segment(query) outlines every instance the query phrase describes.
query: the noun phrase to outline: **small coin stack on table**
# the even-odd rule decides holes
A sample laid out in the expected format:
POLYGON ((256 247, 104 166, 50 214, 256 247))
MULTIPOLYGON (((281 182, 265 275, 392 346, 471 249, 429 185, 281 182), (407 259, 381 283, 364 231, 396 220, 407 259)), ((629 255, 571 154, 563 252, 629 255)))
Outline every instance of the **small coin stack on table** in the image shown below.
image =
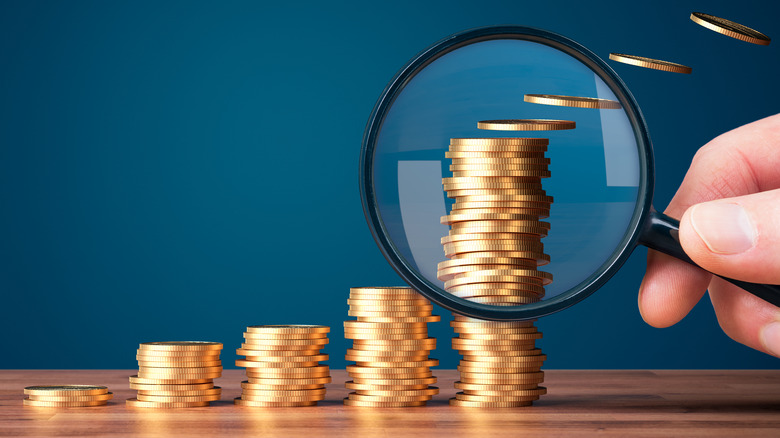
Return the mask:
POLYGON ((108 391, 107 387, 103 386, 85 385, 41 385, 25 387, 24 392, 27 396, 23 401, 24 406, 49 407, 89 407, 106 405, 108 401, 113 398, 113 394, 108 391))
POLYGON ((356 364, 347 366, 347 371, 352 380, 345 383, 348 389, 353 390, 343 402, 348 406, 383 407, 402 407, 423 406, 440 390, 430 385, 437 382, 429 367, 438 365, 438 360, 429 358, 429 353, 436 347, 436 339, 428 337, 427 323, 439 321, 440 317, 431 314, 433 307, 428 300, 409 287, 371 287, 367 288, 351 288, 349 301, 349 316, 357 317, 356 321, 345 321, 345 338, 353 340, 353 348, 347 350, 346 359, 356 364))
MULTIPOLYGON (((551 261, 540 241, 550 230, 550 224, 539 219, 548 217, 553 198, 545 194, 541 180, 550 176, 549 159, 544 157, 549 140, 542 138, 452 138, 446 157, 452 159, 453 178, 443 178, 443 185, 448 197, 456 199, 450 215, 442 217, 442 223, 451 226, 450 234, 442 239, 445 255, 449 260, 439 263, 438 278, 445 282, 445 290, 459 297, 486 304, 501 306, 521 305, 536 302, 545 294, 544 286, 552 281, 552 275, 536 268, 551 261)), ((544 375, 540 370, 545 357, 535 346, 535 340, 542 337, 531 322, 488 322, 456 315, 451 325, 460 336, 453 338, 452 346, 464 356, 459 365, 460 380, 455 387, 462 390, 450 402, 451 406, 504 407, 528 406, 547 390, 538 386, 544 375)), ((570 121, 532 119, 528 120, 491 120, 477 123, 480 129, 497 130, 545 130, 574 129, 575 123, 570 121)))
POLYGON ((236 366, 245 367, 248 379, 242 383, 242 396, 234 400, 235 405, 261 407, 291 407, 312 406, 325 398, 325 384, 331 381, 328 365, 318 363, 328 359, 328 354, 321 354, 321 350, 329 341, 327 335, 330 331, 330 327, 318 325, 261 325, 248 327, 244 334, 245 342, 236 353, 246 358, 236 361, 236 366))
POLYGON ((222 366, 220 355, 223 345, 217 342, 197 341, 182 341, 178 342, 154 342, 142 343, 137 351, 137 358, 139 366, 138 375, 130 377, 130 388, 137 390, 137 397, 126 400, 127 405, 133 407, 162 408, 196 407, 209 406, 210 402, 221 399, 221 388, 213 385, 213 380, 222 375, 222 366))

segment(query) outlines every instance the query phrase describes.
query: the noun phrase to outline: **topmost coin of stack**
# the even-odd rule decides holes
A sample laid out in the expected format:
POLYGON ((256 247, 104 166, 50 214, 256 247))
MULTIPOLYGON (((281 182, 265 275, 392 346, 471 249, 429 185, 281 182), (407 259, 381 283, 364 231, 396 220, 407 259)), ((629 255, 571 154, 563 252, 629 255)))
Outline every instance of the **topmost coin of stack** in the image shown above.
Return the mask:
POLYGON ((348 406, 383 407, 408 407, 425 405, 439 390, 431 385, 437 381, 429 368, 438 364, 438 360, 427 357, 431 350, 435 349, 436 340, 428 336, 427 323, 440 320, 439 316, 431 315, 432 307, 429 301, 409 287, 378 287, 374 288, 351 288, 349 301, 349 316, 357 317, 357 321, 345 321, 345 338, 353 340, 353 348, 347 351, 346 359, 357 363, 346 368, 352 380, 346 383, 347 388, 353 390, 343 402, 348 406))
POLYGON ((219 400, 221 396, 221 388, 213 386, 213 379, 221 377, 222 367, 220 356, 223 345, 216 342, 194 341, 182 341, 180 342, 150 342, 140 344, 137 354, 139 369, 138 376, 130 376, 130 387, 138 391, 137 398, 128 399, 126 405, 136 407, 167 408, 208 406, 211 401, 219 400))

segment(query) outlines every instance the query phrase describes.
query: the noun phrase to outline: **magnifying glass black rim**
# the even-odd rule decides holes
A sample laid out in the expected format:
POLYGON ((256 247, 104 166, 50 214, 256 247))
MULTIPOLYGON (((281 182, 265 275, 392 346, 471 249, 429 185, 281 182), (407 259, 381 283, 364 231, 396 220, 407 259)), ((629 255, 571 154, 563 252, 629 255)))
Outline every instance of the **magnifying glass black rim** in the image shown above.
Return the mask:
POLYGON ((478 28, 464 31, 441 40, 419 54, 398 72, 382 93, 373 110, 366 127, 361 149, 359 183, 362 205, 370 229, 381 251, 397 273, 413 288, 434 302, 452 311, 471 317, 492 320, 516 320, 533 319, 565 309, 589 296, 604 284, 626 262, 636 244, 651 210, 654 181, 652 148, 644 118, 635 100, 622 80, 603 60, 582 45, 560 35, 544 30, 522 26, 504 25, 478 28), (547 45, 562 51, 581 61, 601 77, 619 99, 633 127, 639 151, 640 173, 637 204, 626 232, 610 258, 592 275, 566 292, 541 302, 527 305, 501 307, 472 302, 452 295, 435 285, 409 266, 390 239, 381 219, 374 192, 373 161, 376 143, 383 121, 395 99, 414 76, 432 62, 441 56, 465 45, 496 39, 515 39, 531 41, 547 45))

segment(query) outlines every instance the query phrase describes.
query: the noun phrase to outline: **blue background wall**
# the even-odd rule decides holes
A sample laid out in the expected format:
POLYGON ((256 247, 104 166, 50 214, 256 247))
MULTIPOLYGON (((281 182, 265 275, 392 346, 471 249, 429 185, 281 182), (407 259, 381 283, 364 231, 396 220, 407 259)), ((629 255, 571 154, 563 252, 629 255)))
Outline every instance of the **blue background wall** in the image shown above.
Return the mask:
MULTIPOLYGON (((2 368, 134 368, 136 343, 154 340, 205 339, 225 342, 225 364, 231 364, 245 325, 272 323, 316 323, 332 325, 331 366, 342 369, 345 343, 341 329, 349 286, 398 284, 400 280, 379 253, 365 223, 357 189, 357 163, 362 132, 371 109, 387 81, 416 53, 444 36, 470 27, 510 23, 545 28, 575 39, 606 59, 609 52, 626 52, 683 62, 694 67, 693 75, 678 75, 613 64, 635 94, 647 118, 655 146, 658 178, 655 206, 662 209, 673 195, 696 149, 720 133, 776 112, 780 95, 778 42, 763 48, 723 37, 692 23, 687 17, 694 9, 730 18, 780 38, 776 5, 763 1, 596 2, 459 1, 335 2, 85 2, 41 2, 25 0, 0 3, 0 331, 2 368)), ((779 368, 780 361, 737 344, 720 332, 707 298, 679 325, 659 331, 642 323, 635 297, 646 262, 641 248, 607 286, 579 305, 541 321, 549 368, 779 368)), ((457 356, 449 347, 450 328, 444 321, 430 328, 440 340, 442 367, 455 368, 457 356)))

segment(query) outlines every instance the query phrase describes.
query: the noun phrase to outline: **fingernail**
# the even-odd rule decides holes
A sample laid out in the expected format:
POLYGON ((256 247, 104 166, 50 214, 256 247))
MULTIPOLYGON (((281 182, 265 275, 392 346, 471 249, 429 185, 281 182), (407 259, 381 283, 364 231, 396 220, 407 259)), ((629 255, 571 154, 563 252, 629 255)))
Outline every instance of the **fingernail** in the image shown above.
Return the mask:
POLYGON ((773 322, 766 325, 761 332, 760 337, 764 348, 771 354, 780 358, 780 322, 773 322))
POLYGON ((720 254, 737 254, 748 250, 754 246, 757 235, 755 228, 747 212, 739 204, 722 202, 713 202, 694 205, 691 211, 691 223, 696 232, 712 252, 720 254))

